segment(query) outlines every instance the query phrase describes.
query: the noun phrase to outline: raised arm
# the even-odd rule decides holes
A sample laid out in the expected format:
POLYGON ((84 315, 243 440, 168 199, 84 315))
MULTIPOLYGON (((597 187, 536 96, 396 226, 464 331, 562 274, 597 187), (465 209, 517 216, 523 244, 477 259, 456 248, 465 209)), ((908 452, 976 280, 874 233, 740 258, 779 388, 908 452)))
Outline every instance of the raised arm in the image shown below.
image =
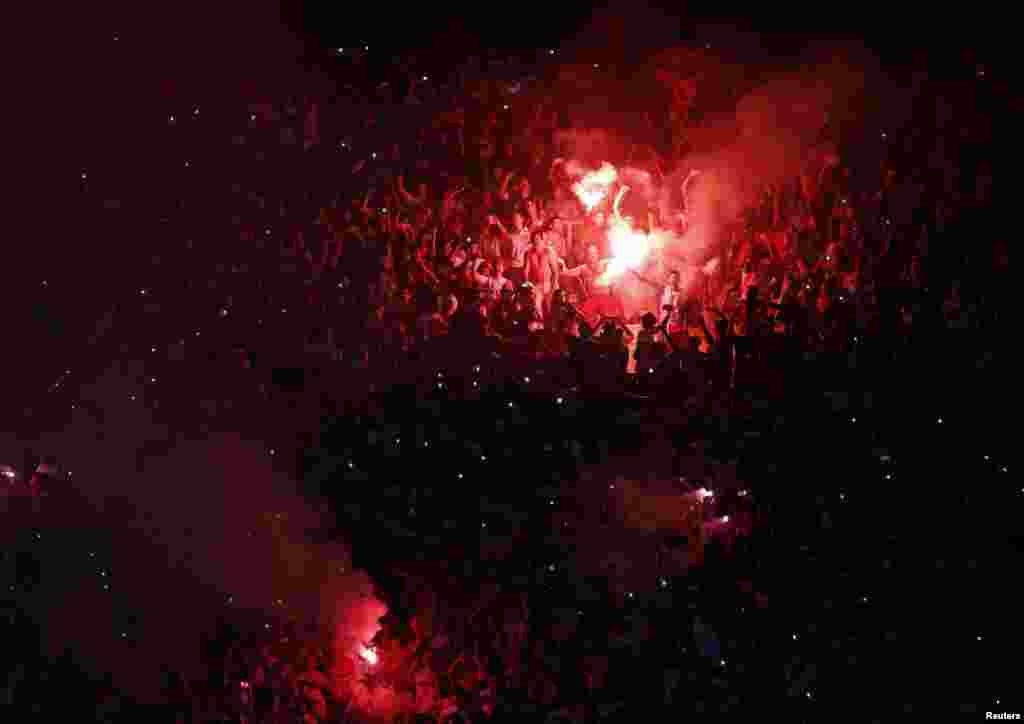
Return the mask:
POLYGON ((436 259, 438 254, 438 242, 439 228, 436 224, 430 232, 430 254, 432 259, 436 259))
POLYGON ((410 202, 413 200, 412 195, 406 190, 405 183, 404 174, 398 174, 396 188, 400 197, 405 201, 410 202))
POLYGON ((583 275, 587 265, 582 265, 569 269, 564 267, 564 260, 561 260, 561 265, 563 266, 562 275, 571 278, 577 278, 583 275))
POLYGON ((681 188, 684 202, 684 207, 688 207, 688 190, 692 180, 698 176, 701 172, 698 170, 691 170, 684 181, 681 188))
POLYGON ((778 304, 781 304, 784 300, 788 298, 793 283, 792 276, 788 271, 783 275, 783 280, 778 295, 774 301, 778 304))
POLYGON ((535 200, 527 201, 527 209, 533 226, 543 226, 544 222, 542 215, 539 209, 539 205, 535 200))
POLYGON ((398 179, 397 188, 398 194, 402 201, 408 204, 416 206, 423 206, 426 201, 426 197, 419 195, 415 195, 411 193, 406 189, 404 175, 399 175, 398 179))
POLYGON ((548 177, 554 186, 557 180, 558 172, 565 163, 565 159, 561 158, 557 158, 553 160, 548 172, 548 177))
POLYGON ((622 199, 630 190, 628 186, 623 185, 619 190, 613 202, 613 217, 620 222, 622 222, 622 218, 620 214, 619 208, 622 199))
POLYGON ((509 196, 508 189, 512 176, 512 172, 506 172, 503 177, 499 193, 499 197, 503 200, 508 200, 509 196))
POLYGON ((424 261, 418 257, 415 258, 415 263, 420 272, 423 274, 427 281, 432 286, 436 286, 439 282, 438 278, 424 261))
POLYGON ((494 215, 490 215, 490 217, 492 224, 498 231, 505 240, 507 240, 513 236, 504 226, 500 220, 494 215))
POLYGON ((705 338, 709 346, 714 346, 717 344, 718 340, 708 327, 703 314, 699 316, 700 325, 705 338))
POLYGON ((442 220, 447 221, 454 214, 456 205, 456 198, 465 190, 465 186, 446 192, 442 201, 441 208, 441 214, 442 220))
POLYGON ((658 328, 659 333, 660 333, 670 347, 673 354, 678 353, 679 349, 668 330, 668 325, 671 319, 672 313, 670 310, 665 316, 658 328))

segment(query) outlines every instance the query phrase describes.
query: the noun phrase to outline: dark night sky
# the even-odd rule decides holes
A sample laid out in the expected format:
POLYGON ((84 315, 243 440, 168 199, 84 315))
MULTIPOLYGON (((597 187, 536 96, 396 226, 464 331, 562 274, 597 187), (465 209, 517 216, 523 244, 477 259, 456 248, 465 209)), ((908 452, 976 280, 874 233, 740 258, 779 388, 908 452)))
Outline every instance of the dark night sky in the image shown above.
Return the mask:
POLYGON ((747 45, 749 50, 763 57, 793 56, 808 44, 830 40, 860 40, 896 65, 922 56, 936 59, 960 57, 963 49, 981 44, 983 36, 991 33, 985 13, 946 15, 934 12, 926 18, 897 13, 881 5, 837 3, 814 10, 803 5, 767 4, 755 10, 748 6, 724 7, 719 4, 613 0, 605 3, 517 3, 506 6, 478 5, 448 13, 440 12, 435 4, 406 7, 398 14, 387 4, 372 9, 365 7, 355 13, 336 3, 308 2, 291 4, 281 15, 309 44, 327 47, 346 41, 359 41, 351 27, 366 28, 355 33, 368 41, 400 37, 405 44, 436 49, 450 46, 456 53, 475 48, 533 48, 554 45, 584 47, 599 53, 621 48, 629 55, 642 54, 655 47, 683 42, 716 41, 747 45))

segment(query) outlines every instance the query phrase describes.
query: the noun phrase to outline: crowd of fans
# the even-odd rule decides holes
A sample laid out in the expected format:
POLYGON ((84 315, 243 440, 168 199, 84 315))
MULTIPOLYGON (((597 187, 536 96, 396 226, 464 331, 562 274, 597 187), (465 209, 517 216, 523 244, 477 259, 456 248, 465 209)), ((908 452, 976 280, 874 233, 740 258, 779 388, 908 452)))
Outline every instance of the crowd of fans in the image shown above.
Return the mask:
MULTIPOLYGON (((328 203, 306 203, 283 244, 261 243, 267 263, 287 271, 316 321, 310 327, 309 347, 335 353, 374 371, 402 369, 409 355, 448 348, 462 362, 493 352, 534 359, 563 359, 593 341, 614 355, 617 372, 634 368, 625 349, 634 349, 635 368, 646 375, 670 358, 718 359, 719 377, 733 379, 740 367, 783 336, 802 352, 848 352, 862 339, 884 333, 891 353, 916 329, 965 326, 964 309, 973 303, 961 283, 929 261, 928 248, 951 218, 942 167, 933 179, 918 168, 882 167, 877 179, 854 179, 837 155, 807 166, 803 175, 765 189, 763 202, 716 228, 718 239, 700 260, 653 256, 642 269, 630 269, 608 287, 596 283, 612 251, 607 242, 611 199, 589 215, 572 191, 558 139, 559 117, 569 109, 537 103, 521 116, 502 109, 508 105, 469 104, 465 110, 446 97, 443 106, 460 110, 427 117, 422 125, 389 135, 378 120, 314 151, 332 165, 328 203), (637 309, 634 277, 649 290, 637 309), (625 305, 619 283, 633 286, 625 305)), ((666 230, 686 236, 687 199, 699 174, 668 194, 676 208, 650 203, 632 223, 647 231, 666 230)), ((620 162, 650 173, 657 183, 680 183, 681 160, 661 158, 652 138, 650 144, 636 144, 620 162)), ((250 222, 241 230, 245 239, 259 239, 265 227, 250 222)), ((252 200, 271 216, 279 203, 258 195, 252 200)))
MULTIPOLYGON (((754 396, 782 397, 802 360, 823 359, 829 370, 887 364, 915 339, 935 340, 938 331, 972 328, 978 295, 957 278, 958 251, 930 254, 938 240, 947 245, 955 210, 942 168, 934 179, 917 167, 884 165, 875 179, 855 179, 837 155, 773 187, 738 220, 715 220, 719 239, 698 259, 655 258, 643 268, 624 272, 650 289, 647 301, 627 314, 619 289, 598 283, 607 262, 610 203, 589 214, 572 190, 558 131, 572 123, 573 110, 552 99, 523 108, 496 83, 429 92, 425 76, 388 115, 348 94, 344 115, 324 104, 318 112, 317 144, 269 175, 278 188, 235 190, 233 228, 243 245, 214 249, 223 316, 252 318, 275 331, 258 343, 240 339, 227 366, 270 369, 283 359, 325 366, 342 362, 362 382, 348 398, 404 381, 423 382, 423 370, 490 367, 519 376, 539 368, 564 371, 565 386, 605 393, 637 388, 652 396, 725 400, 754 396), (307 177, 291 175, 297 162, 307 177)), ((382 661, 395 662, 382 683, 417 693, 416 661, 433 673, 434 712, 422 720, 465 721, 494 714, 497 700, 519 696, 540 714, 587 722, 611 715, 618 700, 604 684, 611 662, 633 667, 628 642, 648 637, 622 629, 613 636, 623 655, 587 649, 589 640, 608 639, 606 620, 530 622, 525 601, 494 595, 490 612, 461 622, 440 612, 438 601, 416 600, 407 616, 393 612, 376 644, 382 661), (546 641, 563 628, 574 657, 546 641)), ((268 644, 237 640, 210 658, 223 664, 202 693, 179 676, 168 674, 169 717, 176 721, 345 721, 347 704, 336 679, 358 676, 360 661, 334 661, 330 644, 291 632, 268 644)), ((668 230, 684 238, 694 212, 687 200, 700 173, 683 176, 685 159, 669 157, 680 144, 647 117, 618 164, 648 173, 658 187, 674 183, 671 208, 650 203, 632 223, 648 231, 668 230)), ((251 108, 248 149, 284 147, 292 160, 309 129, 299 102, 251 108)), ((700 642, 694 660, 719 660, 718 643, 698 615, 680 636, 700 642)), ((652 700, 670 702, 688 665, 680 659, 670 673, 649 677, 652 700)), ((700 687, 713 691, 718 674, 713 664, 700 687)), ((662 648, 686 652, 685 644, 665 635, 662 648)), ((441 595, 432 583, 404 596, 441 595)), ((960 203, 979 206, 987 202, 979 185, 977 197, 960 203)))

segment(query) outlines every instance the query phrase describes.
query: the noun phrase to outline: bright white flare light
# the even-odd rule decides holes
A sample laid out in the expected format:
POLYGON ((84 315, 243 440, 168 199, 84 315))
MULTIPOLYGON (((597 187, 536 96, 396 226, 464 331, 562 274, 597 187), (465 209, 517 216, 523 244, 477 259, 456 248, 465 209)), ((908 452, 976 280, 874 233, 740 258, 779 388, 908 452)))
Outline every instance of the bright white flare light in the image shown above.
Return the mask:
POLYGON ((375 665, 378 661, 378 656, 373 647, 362 645, 360 648, 360 656, 368 665, 375 665))
POLYGON ((613 279, 617 278, 630 269, 640 269, 654 245, 652 238, 646 234, 633 228, 627 221, 620 221, 616 220, 611 226, 608 233, 612 254, 604 273, 597 280, 598 285, 606 285, 613 279))
POLYGON ((610 163, 603 163, 599 170, 587 174, 573 186, 573 190, 589 212, 595 208, 606 196, 610 188, 615 182, 618 176, 616 169, 610 163))

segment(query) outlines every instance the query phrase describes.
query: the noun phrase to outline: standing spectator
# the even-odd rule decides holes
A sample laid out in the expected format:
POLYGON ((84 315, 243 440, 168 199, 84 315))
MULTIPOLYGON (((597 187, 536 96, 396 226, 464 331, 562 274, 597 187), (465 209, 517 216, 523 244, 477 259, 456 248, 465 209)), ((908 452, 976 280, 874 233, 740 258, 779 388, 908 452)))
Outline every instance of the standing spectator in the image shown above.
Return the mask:
POLYGON ((525 271, 526 281, 534 287, 535 300, 538 316, 545 321, 550 317, 553 292, 558 288, 560 270, 557 255, 547 244, 542 233, 534 232, 531 249, 526 255, 525 264, 525 271))

